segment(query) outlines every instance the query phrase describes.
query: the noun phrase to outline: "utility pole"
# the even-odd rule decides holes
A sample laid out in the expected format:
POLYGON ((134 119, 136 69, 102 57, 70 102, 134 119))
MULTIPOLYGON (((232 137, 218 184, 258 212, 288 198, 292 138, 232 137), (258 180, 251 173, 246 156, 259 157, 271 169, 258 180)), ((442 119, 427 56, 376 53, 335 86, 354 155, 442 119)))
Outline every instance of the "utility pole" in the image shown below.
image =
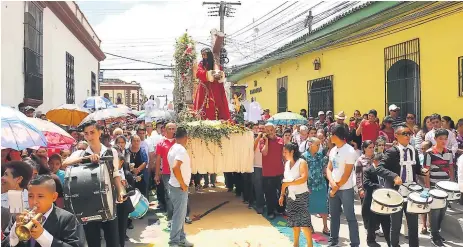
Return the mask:
POLYGON ((156 97, 161 98, 165 97, 165 106, 167 106, 168 102, 168 100, 167 95, 159 95, 156 97))
POLYGON ((241 5, 241 2, 229 2, 221 1, 219 2, 203 2, 203 6, 206 5, 215 5, 212 7, 207 8, 211 11, 208 11, 209 16, 219 16, 220 18, 220 30, 223 34, 224 32, 224 23, 225 17, 235 17, 231 15, 234 14, 236 9, 231 6, 236 5, 241 5))

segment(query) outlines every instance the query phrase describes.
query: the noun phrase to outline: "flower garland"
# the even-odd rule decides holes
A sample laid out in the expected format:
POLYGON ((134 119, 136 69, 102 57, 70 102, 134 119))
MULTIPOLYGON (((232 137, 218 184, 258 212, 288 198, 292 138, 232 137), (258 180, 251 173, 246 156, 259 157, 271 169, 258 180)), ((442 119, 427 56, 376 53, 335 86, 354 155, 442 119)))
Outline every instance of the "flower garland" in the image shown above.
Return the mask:
POLYGON ((184 122, 179 125, 186 128, 189 138, 195 139, 199 139, 205 143, 206 147, 211 154, 213 154, 209 147, 209 143, 212 143, 216 145, 220 148, 222 153, 222 137, 229 139, 232 134, 243 134, 250 130, 245 127, 241 125, 236 125, 226 121, 217 121, 205 120, 203 121, 184 122))
POLYGON ((179 109, 180 104, 183 108, 187 108, 186 95, 185 91, 192 96, 193 92, 194 84, 194 77, 193 68, 196 61, 196 52, 195 43, 193 39, 186 33, 180 37, 176 40, 174 57, 175 61, 174 86, 174 105, 175 109, 179 109))

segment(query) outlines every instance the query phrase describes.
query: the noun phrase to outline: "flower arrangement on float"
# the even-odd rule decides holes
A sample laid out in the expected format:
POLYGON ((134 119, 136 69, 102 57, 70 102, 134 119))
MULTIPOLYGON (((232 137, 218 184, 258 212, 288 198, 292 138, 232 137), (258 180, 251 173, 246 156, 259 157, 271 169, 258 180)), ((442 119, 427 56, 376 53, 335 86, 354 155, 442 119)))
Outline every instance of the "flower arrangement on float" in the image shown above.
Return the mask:
POLYGON ((174 104, 176 109, 182 109, 179 111, 177 110, 177 120, 180 126, 186 127, 190 139, 198 139, 205 144, 206 148, 211 152, 209 145, 210 143, 217 145, 221 150, 223 138, 230 139, 230 136, 234 134, 243 134, 250 129, 241 125, 237 125, 233 121, 201 120, 201 114, 192 110, 191 108, 187 107, 187 103, 185 99, 185 89, 190 88, 194 88, 195 84, 195 73, 194 69, 197 62, 196 59, 196 52, 195 43, 191 36, 186 33, 176 40, 174 57, 175 61, 174 92, 174 104))

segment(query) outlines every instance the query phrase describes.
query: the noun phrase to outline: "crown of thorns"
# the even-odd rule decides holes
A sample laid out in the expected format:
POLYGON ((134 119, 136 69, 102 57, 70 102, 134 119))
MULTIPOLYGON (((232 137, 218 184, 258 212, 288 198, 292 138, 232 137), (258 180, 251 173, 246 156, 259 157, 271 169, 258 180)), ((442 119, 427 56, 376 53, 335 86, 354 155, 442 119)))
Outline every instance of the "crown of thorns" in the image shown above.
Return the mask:
POLYGON ((206 52, 204 53, 212 52, 211 49, 206 47, 207 48, 203 48, 201 51, 201 53, 206 52))

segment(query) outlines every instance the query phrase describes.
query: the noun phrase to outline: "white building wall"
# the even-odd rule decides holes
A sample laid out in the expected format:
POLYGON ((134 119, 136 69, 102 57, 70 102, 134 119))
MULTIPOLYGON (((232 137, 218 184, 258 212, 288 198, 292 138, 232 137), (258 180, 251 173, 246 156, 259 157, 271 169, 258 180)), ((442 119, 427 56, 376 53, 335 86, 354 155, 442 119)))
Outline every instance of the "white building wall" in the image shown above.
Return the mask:
POLYGON ((74 58, 75 101, 76 104, 81 104, 91 93, 91 72, 95 73, 97 83, 98 81, 98 61, 86 48, 68 29, 54 14, 50 9, 45 8, 43 13, 44 17, 44 35, 43 39, 44 43, 44 103, 38 108, 44 112, 65 103, 66 103, 66 52, 70 53, 74 58))
MULTIPOLYGON (((45 112, 62 104, 66 104, 66 52, 70 53, 74 58, 75 103, 80 105, 91 93, 91 72, 95 73, 97 86, 98 84, 98 61, 86 48, 68 29, 54 14, 50 9, 44 8, 43 14, 43 104, 36 109, 45 112)), ((24 99, 24 57, 23 53, 24 37, 24 2, 1 2, 1 32, 2 36, 1 41, 1 97, 1 103, 5 105, 16 106, 24 99)))
POLYGON ((24 2, 1 1, 1 6, 1 104, 17 107, 18 104, 23 101, 24 93, 24 59, 23 55, 24 39, 24 11, 25 7, 24 2))

